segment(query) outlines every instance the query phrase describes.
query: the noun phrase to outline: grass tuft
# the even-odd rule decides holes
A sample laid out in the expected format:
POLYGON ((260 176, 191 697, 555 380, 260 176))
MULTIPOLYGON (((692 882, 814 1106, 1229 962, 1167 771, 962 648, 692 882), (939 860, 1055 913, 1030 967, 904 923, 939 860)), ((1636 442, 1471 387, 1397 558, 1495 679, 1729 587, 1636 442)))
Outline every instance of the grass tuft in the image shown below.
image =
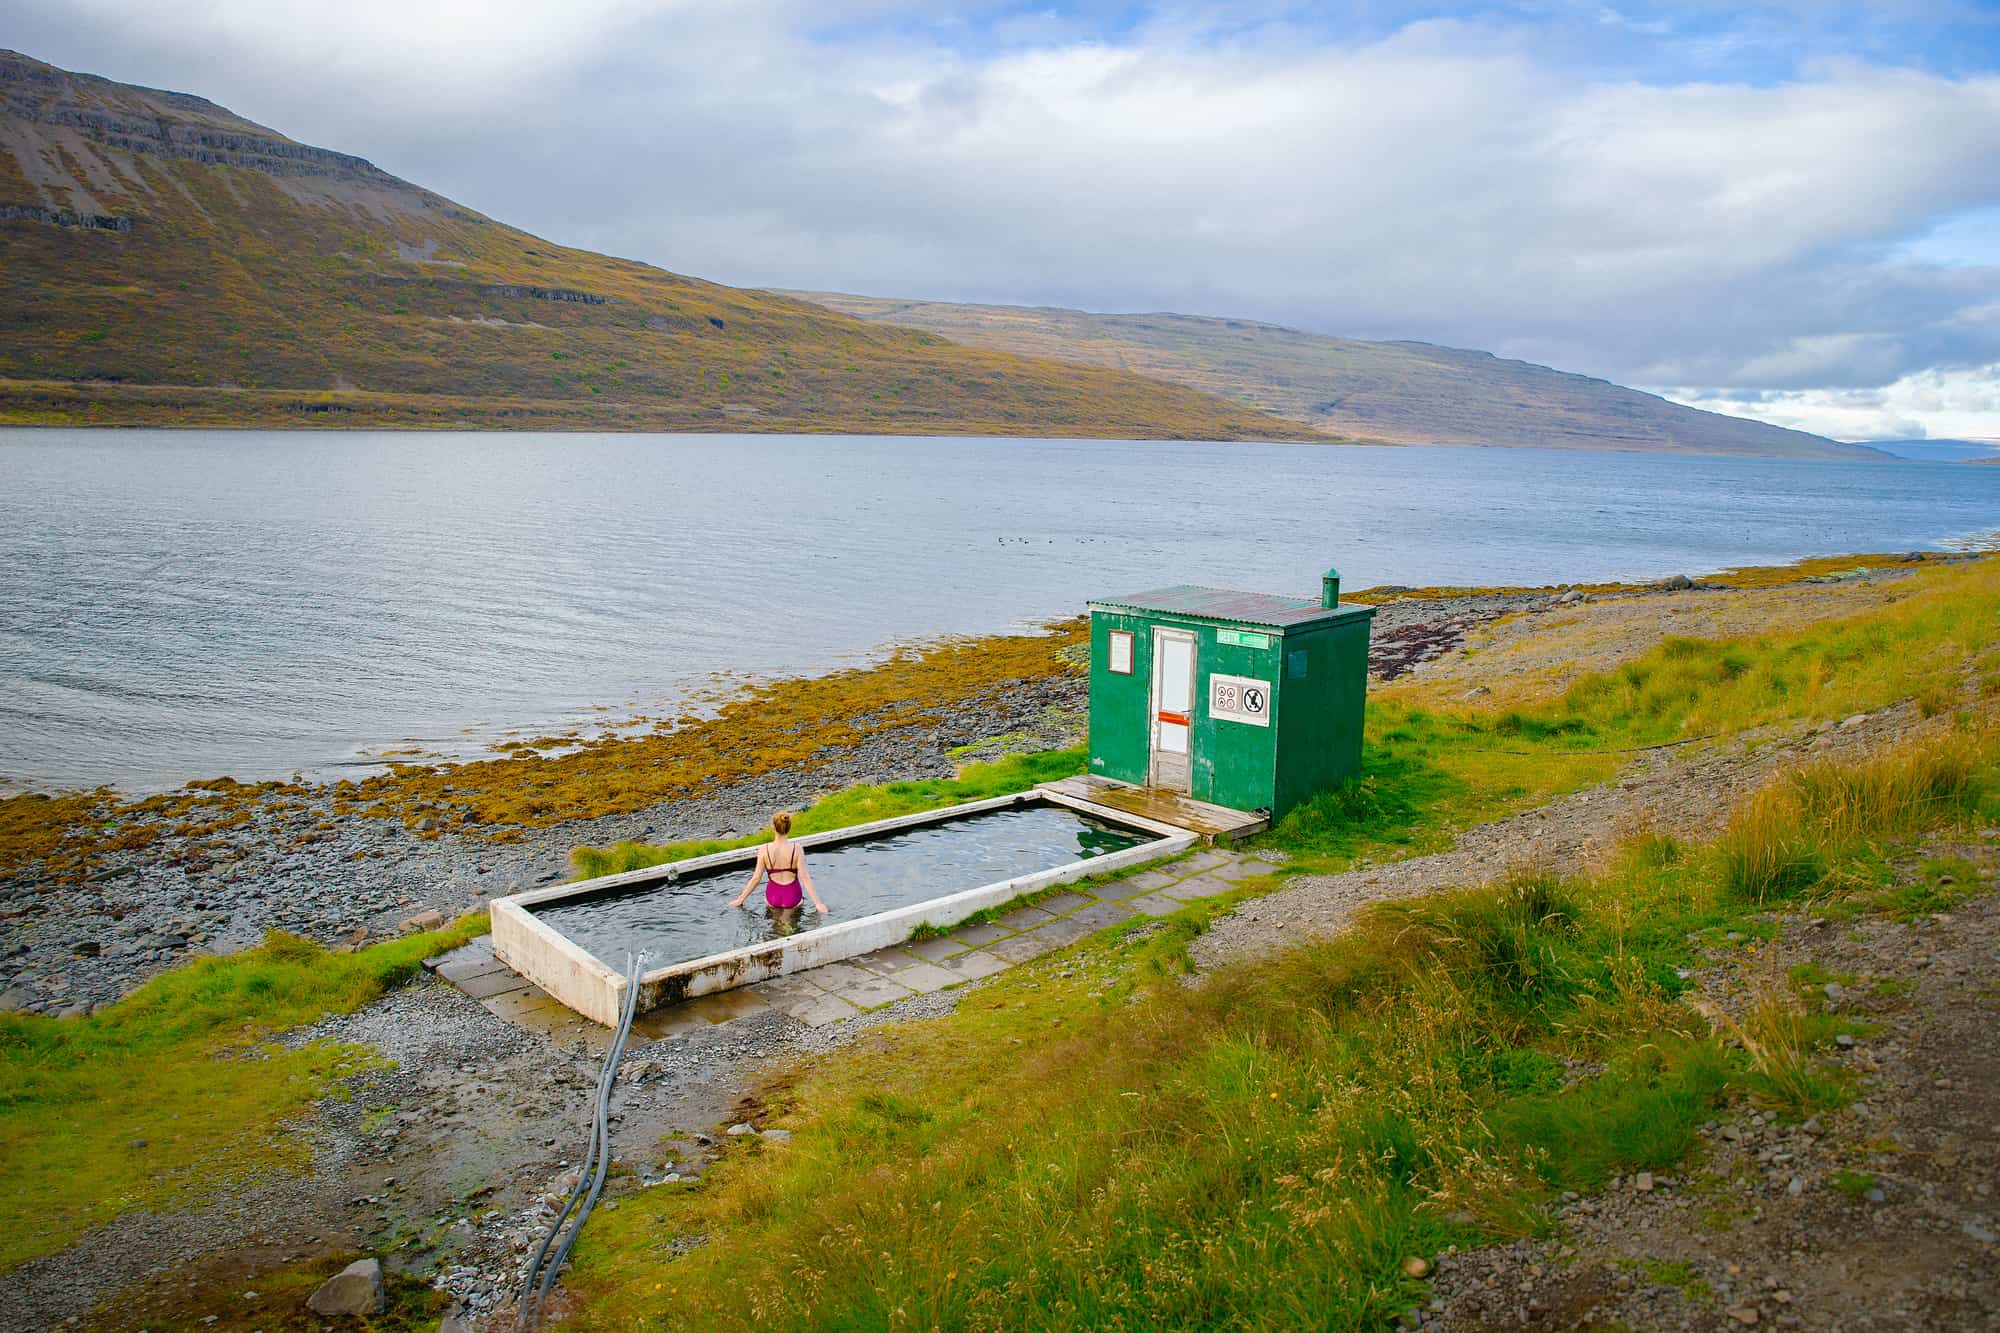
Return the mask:
POLYGON ((1859 763, 1822 762, 1798 770, 1787 781, 1760 790, 1735 813, 1717 847, 1723 883, 1733 898, 1759 904, 1795 897, 1821 886, 1832 865, 1873 841, 1903 837, 1920 828, 1959 821, 1978 810, 1988 786, 1980 765, 1980 743, 1971 734, 1953 733, 1898 747, 1859 763))

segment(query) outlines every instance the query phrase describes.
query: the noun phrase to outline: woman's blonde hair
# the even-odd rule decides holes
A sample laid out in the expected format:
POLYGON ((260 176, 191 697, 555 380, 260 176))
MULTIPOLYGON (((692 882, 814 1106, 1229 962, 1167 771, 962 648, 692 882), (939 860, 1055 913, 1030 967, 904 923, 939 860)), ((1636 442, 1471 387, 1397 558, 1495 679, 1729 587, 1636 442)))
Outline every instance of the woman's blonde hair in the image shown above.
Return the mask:
POLYGON ((779 811, 772 816, 771 825, 774 831, 781 835, 789 834, 792 818, 789 812, 779 811))

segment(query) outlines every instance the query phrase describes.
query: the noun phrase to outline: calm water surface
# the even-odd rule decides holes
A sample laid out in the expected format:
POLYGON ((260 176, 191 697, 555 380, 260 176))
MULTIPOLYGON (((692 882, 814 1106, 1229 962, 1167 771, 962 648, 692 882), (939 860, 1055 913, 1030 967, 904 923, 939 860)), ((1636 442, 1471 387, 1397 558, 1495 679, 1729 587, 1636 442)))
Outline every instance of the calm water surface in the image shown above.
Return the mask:
POLYGON ((911 438, 0 430, 0 781, 49 787, 110 782, 138 790, 213 775, 326 774, 398 747, 465 754, 517 729, 531 735, 624 710, 664 708, 718 674, 806 674, 863 658, 894 640, 1005 628, 1078 611, 1087 598, 1185 581, 1309 595, 1329 563, 1356 589, 1373 583, 1529 584, 1663 575, 1845 551, 1923 549, 2000 527, 2000 469, 1938 463, 1810 463, 1521 450, 911 438))
POLYGON ((748 867, 687 877, 677 882, 535 909, 534 915, 622 973, 628 950, 645 950, 649 968, 696 959, 832 922, 852 920, 1153 841, 1153 835, 1110 825, 1061 806, 1037 804, 1017 809, 1002 809, 806 852, 808 871, 830 914, 824 918, 806 908, 776 913, 764 905, 762 887, 739 909, 726 906, 748 879, 748 867))

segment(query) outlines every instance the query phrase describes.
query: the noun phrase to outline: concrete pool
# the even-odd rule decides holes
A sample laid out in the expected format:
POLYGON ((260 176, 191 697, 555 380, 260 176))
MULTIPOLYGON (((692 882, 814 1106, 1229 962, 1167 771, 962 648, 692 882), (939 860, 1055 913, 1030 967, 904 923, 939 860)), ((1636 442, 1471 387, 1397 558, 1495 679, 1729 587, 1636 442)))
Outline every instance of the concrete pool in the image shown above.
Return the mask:
POLYGON ((641 1010, 860 955, 908 939, 921 924, 947 928, 973 913, 1047 886, 1175 855, 1200 839, 1190 830, 1043 789, 799 838, 830 918, 808 912, 775 922, 756 895, 740 910, 726 905, 748 876, 757 849, 749 848, 515 895, 492 904, 494 955, 572 1009, 603 1024, 615 1023, 626 984, 622 971, 629 953, 647 954, 639 985, 641 1010))

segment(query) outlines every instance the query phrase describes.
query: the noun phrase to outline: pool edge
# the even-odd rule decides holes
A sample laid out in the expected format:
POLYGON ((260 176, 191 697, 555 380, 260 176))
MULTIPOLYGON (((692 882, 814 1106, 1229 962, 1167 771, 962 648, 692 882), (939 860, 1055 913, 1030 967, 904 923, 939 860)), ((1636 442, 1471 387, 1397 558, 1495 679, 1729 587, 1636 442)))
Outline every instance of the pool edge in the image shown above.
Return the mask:
MULTIPOLYGON (((639 1007, 642 1011, 847 959, 903 942, 922 924, 950 926, 975 913, 1045 887, 1178 855, 1202 840, 1196 832, 1147 818, 1106 809, 1053 792, 1035 790, 955 805, 798 838, 802 846, 824 845, 1015 806, 1054 804, 1157 835, 1156 840, 1098 857, 1086 858, 873 915, 642 972, 639 1007)), ((494 955, 569 1008, 607 1027, 616 1024, 626 983, 623 974, 534 917, 528 907, 576 895, 583 895, 753 860, 758 850, 752 846, 650 868, 537 889, 493 900, 491 919, 494 955)))

